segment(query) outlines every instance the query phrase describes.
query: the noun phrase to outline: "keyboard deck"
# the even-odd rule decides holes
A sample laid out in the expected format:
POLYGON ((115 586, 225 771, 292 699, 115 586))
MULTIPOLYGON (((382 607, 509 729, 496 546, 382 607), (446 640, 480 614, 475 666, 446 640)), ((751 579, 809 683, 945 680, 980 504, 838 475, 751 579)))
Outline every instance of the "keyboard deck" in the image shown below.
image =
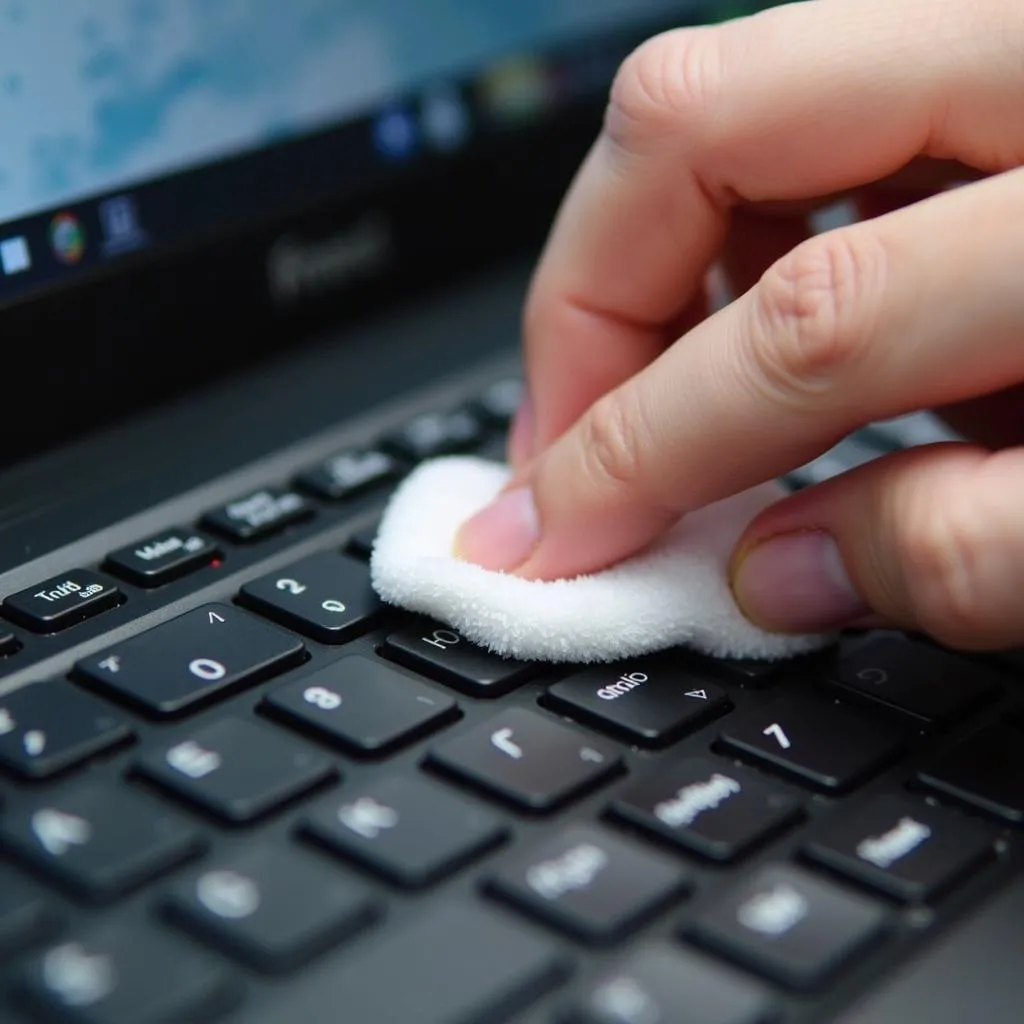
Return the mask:
MULTIPOLYGON (((3 599, 0 624, 0 1020, 139 1024, 222 1020, 250 1024, 497 1024, 755 1024, 827 1020, 928 940, 1022 872, 1019 826, 1024 819, 1024 706, 1014 688, 1022 664, 1013 657, 965 659, 922 640, 884 632, 845 637, 838 648, 782 665, 711 660, 681 649, 600 668, 530 665, 494 658, 440 624, 383 607, 370 589, 368 563, 375 523, 395 481, 420 459, 461 450, 497 455, 520 387, 509 378, 311 465, 297 455, 289 473, 148 536, 134 537, 93 565, 72 565, 3 599), (4 693, 4 679, 73 648, 74 664, 4 693)), ((906 443, 935 439, 927 422, 911 419, 867 430, 792 477, 794 487, 817 481, 906 443)))

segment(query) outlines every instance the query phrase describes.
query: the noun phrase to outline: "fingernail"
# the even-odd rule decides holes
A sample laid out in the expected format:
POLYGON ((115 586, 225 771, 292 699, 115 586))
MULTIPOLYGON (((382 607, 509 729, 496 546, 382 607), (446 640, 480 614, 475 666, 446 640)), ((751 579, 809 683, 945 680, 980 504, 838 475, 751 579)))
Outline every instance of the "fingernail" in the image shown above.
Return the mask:
POLYGON ((734 595, 743 613, 757 625, 772 632, 789 633, 821 632, 841 627, 868 614, 870 610, 855 589, 848 576, 837 544, 831 535, 819 530, 773 537, 753 547, 738 558, 732 581, 734 595))
POLYGON ((514 417, 509 436, 509 457, 511 462, 515 467, 526 461, 533 455, 535 426, 533 404, 529 392, 526 392, 514 417))
POLYGON ((539 518, 531 490, 523 486, 506 493, 463 525, 456 540, 456 554, 461 558, 490 570, 509 571, 520 565, 529 557, 539 538, 539 518))

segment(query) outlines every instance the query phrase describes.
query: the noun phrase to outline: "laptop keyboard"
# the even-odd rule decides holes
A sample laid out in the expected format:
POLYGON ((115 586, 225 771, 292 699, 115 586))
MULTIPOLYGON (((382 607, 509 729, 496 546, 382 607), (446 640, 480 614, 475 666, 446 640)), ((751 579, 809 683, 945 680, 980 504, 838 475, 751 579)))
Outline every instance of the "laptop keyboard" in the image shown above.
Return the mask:
MULTIPOLYGON (((427 411, 358 449, 342 451, 145 537, 129 538, 94 566, 75 566, 6 597, 0 606, 0 674, 79 646, 73 665, 0 697, 0 1020, 141 1024, 172 1022, 415 1024, 749 1024, 828 1020, 930 938, 1020 873, 1024 790, 1024 709, 1013 689, 1019 658, 963 658, 920 639, 880 632, 845 637, 835 649, 781 665, 709 659, 683 649, 601 667, 544 666, 502 659, 472 646, 447 626, 384 607, 370 588, 368 558, 387 491, 418 460, 461 450, 497 455, 520 390, 517 380, 499 380, 458 407, 427 411)), ((791 477, 802 487, 937 431, 913 419, 870 428, 791 477)))

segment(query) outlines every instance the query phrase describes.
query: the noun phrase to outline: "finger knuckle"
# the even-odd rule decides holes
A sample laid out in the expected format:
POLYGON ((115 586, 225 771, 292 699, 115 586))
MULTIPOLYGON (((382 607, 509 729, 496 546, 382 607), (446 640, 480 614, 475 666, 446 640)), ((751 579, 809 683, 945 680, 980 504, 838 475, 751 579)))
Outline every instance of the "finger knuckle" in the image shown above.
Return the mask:
POLYGON ((582 441, 584 462, 591 478, 615 491, 628 490, 633 496, 644 484, 644 433, 637 407, 619 392, 613 392, 596 402, 584 419, 582 441))
POLYGON ((969 647, 983 640, 993 625, 992 609, 984 591, 989 547, 984 514, 972 501, 946 498, 940 501, 920 500, 917 513, 910 518, 897 550, 902 561, 901 574, 909 591, 913 614, 919 628, 943 643, 956 647, 969 647))
POLYGON ((776 263, 763 276, 753 295, 751 328, 744 337, 755 372, 755 382, 770 391, 771 397, 800 407, 830 405, 856 398, 850 386, 866 369, 873 351, 873 326, 885 281, 886 251, 871 235, 839 231, 804 242, 776 263))
POLYGON ((711 123, 717 104, 723 79, 719 36, 712 28, 673 30, 655 36, 639 46, 622 64, 612 86, 605 127, 608 137, 623 149, 633 150, 666 138, 689 138, 705 129, 711 123))

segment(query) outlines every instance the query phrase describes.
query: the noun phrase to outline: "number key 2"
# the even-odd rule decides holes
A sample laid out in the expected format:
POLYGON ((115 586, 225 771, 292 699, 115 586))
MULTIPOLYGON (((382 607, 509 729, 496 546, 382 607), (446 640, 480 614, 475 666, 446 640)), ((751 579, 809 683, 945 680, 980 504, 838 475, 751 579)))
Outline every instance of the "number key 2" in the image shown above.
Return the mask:
POLYGON ((368 566, 352 558, 329 552, 323 552, 311 556, 244 586, 239 595, 240 602, 258 612, 323 643, 341 643, 368 629, 383 608, 371 585, 368 566))
POLYGON ((762 709, 731 721, 720 737, 720 742, 732 752, 799 778, 820 789, 837 792, 849 789, 894 758, 902 746, 902 735, 888 726, 815 695, 795 694, 778 699, 762 709))

